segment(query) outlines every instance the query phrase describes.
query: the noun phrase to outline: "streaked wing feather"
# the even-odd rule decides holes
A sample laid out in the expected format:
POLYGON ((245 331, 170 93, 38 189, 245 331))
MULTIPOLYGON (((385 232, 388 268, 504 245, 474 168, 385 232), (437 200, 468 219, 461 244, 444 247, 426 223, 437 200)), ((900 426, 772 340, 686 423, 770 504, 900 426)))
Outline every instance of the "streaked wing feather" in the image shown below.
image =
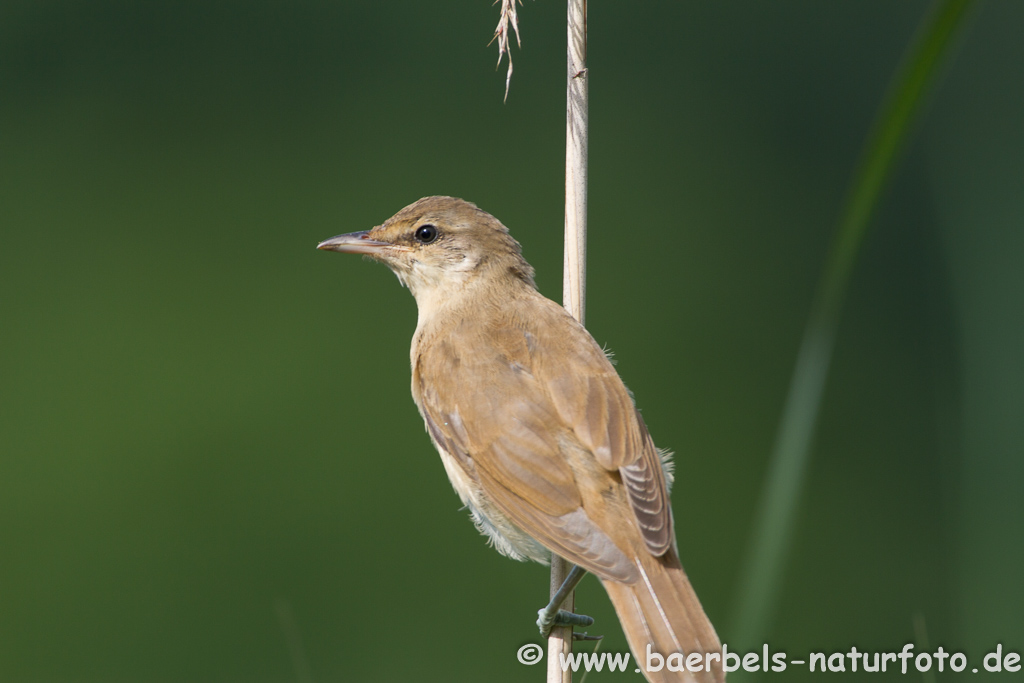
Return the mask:
POLYGON ((639 527, 649 551, 656 556, 661 556, 671 547, 674 540, 671 511, 668 505, 667 493, 661 461, 641 417, 637 414, 636 419, 643 436, 645 444, 643 456, 619 468, 622 480, 626 487, 630 502, 639 527))

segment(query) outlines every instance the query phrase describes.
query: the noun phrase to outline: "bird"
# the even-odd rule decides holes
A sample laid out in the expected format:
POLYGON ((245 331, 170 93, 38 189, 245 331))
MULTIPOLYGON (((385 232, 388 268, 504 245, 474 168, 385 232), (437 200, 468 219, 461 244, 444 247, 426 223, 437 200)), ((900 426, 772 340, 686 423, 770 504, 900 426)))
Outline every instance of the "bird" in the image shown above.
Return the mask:
POLYGON ((534 270, 523 257, 521 246, 499 220, 465 199, 430 195, 407 206, 385 222, 369 230, 338 235, 317 245, 322 250, 364 255, 389 267, 417 301, 418 318, 410 349, 412 395, 452 485, 478 528, 500 553, 512 558, 548 563, 554 553, 575 565, 577 578, 588 572, 597 576, 608 593, 634 656, 650 682, 687 681, 708 683, 724 681, 720 642, 688 579, 679 558, 668 489, 672 477, 628 391, 601 345, 560 305, 542 295, 534 283, 534 270), (706 667, 681 666, 682 658, 699 652, 706 667))

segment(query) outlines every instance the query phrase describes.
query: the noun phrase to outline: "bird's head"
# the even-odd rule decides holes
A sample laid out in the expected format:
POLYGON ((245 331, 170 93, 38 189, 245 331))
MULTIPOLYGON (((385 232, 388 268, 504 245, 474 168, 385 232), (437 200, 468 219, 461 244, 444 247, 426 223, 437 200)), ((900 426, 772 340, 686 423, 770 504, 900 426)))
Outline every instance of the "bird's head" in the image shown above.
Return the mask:
POLYGON ((343 234, 321 242, 318 249, 365 255, 388 266, 412 292, 421 308, 429 301, 433 305, 453 296, 471 282, 500 282, 504 277, 533 286, 533 268, 522 258, 520 246, 500 221, 471 203, 454 197, 435 196, 424 198, 406 207, 382 224, 368 231, 343 234))

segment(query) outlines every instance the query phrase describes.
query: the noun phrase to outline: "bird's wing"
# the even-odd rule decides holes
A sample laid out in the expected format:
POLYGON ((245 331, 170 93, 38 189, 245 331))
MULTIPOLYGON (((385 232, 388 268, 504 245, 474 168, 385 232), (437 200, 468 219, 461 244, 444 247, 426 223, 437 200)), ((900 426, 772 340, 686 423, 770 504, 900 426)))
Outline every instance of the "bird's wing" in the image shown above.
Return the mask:
POLYGON ((640 531, 651 554, 662 555, 672 543, 671 522, 658 455, 622 383, 599 347, 584 329, 558 310, 541 310, 553 320, 527 320, 480 330, 465 324, 452 337, 424 348, 414 369, 419 405, 435 441, 458 461, 491 500, 511 521, 556 553, 602 577, 631 581, 635 569, 620 547, 590 516, 577 479, 596 476, 592 470, 603 471, 608 485, 618 485, 612 473, 619 472, 640 531))
POLYGON ((671 512, 661 459, 644 423, 628 391, 605 354, 585 329, 556 305, 547 312, 553 318, 565 318, 558 328, 552 323, 537 328, 539 334, 541 330, 560 329, 560 333, 534 345, 534 366, 562 420, 571 426, 580 443, 591 452, 600 465, 609 470, 617 470, 620 474, 639 528, 648 549, 655 557, 664 554, 674 542, 671 512))
POLYGON ((562 449, 574 447, 572 433, 565 428, 530 369, 509 356, 507 348, 486 343, 441 343, 423 350, 414 368, 414 392, 427 426, 437 446, 452 456, 486 496, 510 521, 552 551, 602 577, 622 581, 634 581, 637 573, 630 558, 587 516, 573 471, 562 449))

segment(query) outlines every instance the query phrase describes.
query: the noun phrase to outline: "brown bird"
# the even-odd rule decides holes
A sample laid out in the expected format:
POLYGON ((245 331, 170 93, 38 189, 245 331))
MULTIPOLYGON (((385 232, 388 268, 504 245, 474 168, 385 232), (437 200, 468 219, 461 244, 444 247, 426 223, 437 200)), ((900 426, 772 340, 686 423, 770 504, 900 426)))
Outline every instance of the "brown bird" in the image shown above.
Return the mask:
POLYGON ((552 552, 598 576, 611 598, 639 667, 646 669, 649 651, 667 658, 659 671, 644 671, 649 681, 724 681, 720 654, 704 658, 711 670, 680 672, 678 653, 720 653, 720 643, 693 590, 678 558, 667 484, 671 478, 627 390, 600 346, 562 307, 536 291, 532 267, 522 258, 520 245, 497 219, 470 203, 451 197, 428 197, 411 204, 373 230, 337 236, 321 243, 317 248, 366 255, 387 265, 414 294, 420 315, 411 346, 412 394, 454 487, 477 526, 504 556, 548 563, 552 552))

